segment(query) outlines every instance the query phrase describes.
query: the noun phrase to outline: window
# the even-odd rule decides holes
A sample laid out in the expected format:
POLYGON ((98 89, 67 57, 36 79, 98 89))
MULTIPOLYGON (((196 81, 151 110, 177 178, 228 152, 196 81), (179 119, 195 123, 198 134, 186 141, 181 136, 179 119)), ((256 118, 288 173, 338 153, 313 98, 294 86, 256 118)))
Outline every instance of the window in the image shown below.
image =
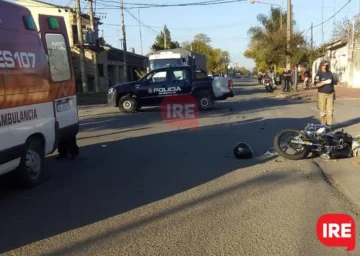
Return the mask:
POLYGON ((196 70, 195 73, 195 79, 203 79, 208 77, 207 73, 204 72, 200 70, 196 70))
POLYGON ((184 70, 173 70, 172 75, 172 80, 181 81, 185 80, 186 78, 186 70, 182 69, 184 70))
POLYGON ((55 82, 59 82, 69 80, 71 79, 71 72, 68 54, 64 36, 61 34, 46 34, 45 38, 48 50, 48 53, 50 68, 52 79, 55 82))
POLYGON ((167 77, 166 78, 167 74, 167 71, 156 71, 158 72, 151 73, 147 78, 148 81, 152 83, 159 82, 161 82, 166 81, 167 77))
POLYGON ((98 64, 98 71, 99 77, 104 77, 104 69, 103 64, 98 64))
POLYGON ((178 66, 182 66, 180 59, 157 59, 153 60, 150 60, 150 69, 152 70, 156 69, 170 66, 174 67, 178 66))

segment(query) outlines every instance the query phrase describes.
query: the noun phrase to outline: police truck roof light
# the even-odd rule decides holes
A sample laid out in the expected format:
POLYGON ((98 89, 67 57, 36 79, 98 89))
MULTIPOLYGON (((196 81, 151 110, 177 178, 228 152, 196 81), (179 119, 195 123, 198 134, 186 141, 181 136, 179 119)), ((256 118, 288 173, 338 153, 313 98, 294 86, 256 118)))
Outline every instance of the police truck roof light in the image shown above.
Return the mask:
POLYGON ((49 17, 51 18, 48 18, 48 21, 50 29, 56 30, 59 29, 59 24, 57 18, 53 17, 49 17))
POLYGON ((23 21, 25 26, 27 30, 36 30, 36 25, 32 16, 23 16, 23 21))

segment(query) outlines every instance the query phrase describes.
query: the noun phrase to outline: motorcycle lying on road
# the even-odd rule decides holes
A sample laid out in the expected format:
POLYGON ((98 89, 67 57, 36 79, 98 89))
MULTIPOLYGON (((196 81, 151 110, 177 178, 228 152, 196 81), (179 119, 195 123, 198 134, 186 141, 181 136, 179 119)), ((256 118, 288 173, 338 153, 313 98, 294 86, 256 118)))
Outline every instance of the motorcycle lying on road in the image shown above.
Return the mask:
POLYGON ((268 92, 273 92, 275 89, 273 85, 273 83, 271 79, 272 78, 266 77, 264 79, 264 83, 263 83, 265 87, 265 90, 268 92))
POLYGON ((303 159, 311 153, 316 156, 320 156, 322 158, 327 160, 331 159, 346 158, 353 157, 352 146, 353 140, 352 136, 342 130, 334 133, 331 130, 329 126, 314 124, 307 124, 304 130, 285 129, 278 132, 274 139, 274 150, 281 156, 290 160, 298 160, 303 159), (284 142, 281 142, 281 138, 289 136, 284 142), (294 153, 288 153, 287 149, 291 149, 294 153))

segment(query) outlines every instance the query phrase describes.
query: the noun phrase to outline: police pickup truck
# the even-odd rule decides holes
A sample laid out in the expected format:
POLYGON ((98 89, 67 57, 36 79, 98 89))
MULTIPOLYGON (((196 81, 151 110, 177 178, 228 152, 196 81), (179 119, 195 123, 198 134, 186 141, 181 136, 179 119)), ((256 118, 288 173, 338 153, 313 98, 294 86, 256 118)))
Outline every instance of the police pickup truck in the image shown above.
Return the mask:
POLYGON ((215 100, 222 100, 234 96, 232 89, 232 81, 230 80, 226 87, 226 94, 222 90, 221 95, 217 95, 219 90, 219 86, 213 78, 209 77, 205 71, 197 69, 196 71, 189 66, 180 66, 176 67, 166 67, 153 70, 139 80, 134 82, 118 84, 109 89, 108 94, 108 105, 118 107, 121 111, 129 113, 139 111, 142 106, 160 105, 164 98, 168 96, 176 96, 191 95, 197 98, 199 110, 209 110, 213 108, 215 100))

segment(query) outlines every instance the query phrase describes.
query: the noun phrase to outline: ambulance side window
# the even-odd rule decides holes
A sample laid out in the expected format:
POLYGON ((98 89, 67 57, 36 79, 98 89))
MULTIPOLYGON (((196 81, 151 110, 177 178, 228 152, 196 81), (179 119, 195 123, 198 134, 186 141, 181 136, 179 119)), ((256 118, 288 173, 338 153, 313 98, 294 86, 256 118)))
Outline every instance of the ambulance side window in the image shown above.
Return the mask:
POLYGON ((45 34, 45 38, 48 51, 49 62, 52 80, 55 82, 59 82, 66 81, 71 79, 71 71, 68 51, 66 45, 65 37, 61 34, 45 34))

